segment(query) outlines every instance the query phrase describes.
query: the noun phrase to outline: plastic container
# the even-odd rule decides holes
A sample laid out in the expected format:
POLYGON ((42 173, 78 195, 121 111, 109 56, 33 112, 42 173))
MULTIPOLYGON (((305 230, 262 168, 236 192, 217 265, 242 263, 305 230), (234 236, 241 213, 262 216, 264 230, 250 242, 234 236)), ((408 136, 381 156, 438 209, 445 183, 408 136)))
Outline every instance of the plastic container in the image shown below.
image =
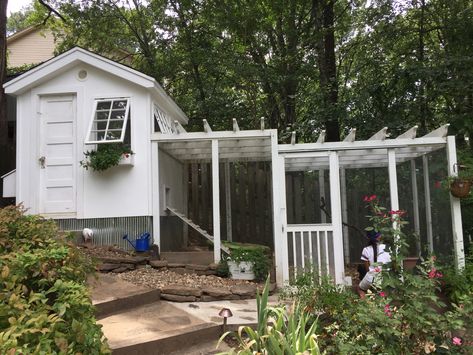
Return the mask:
POLYGON ((233 261, 228 261, 228 265, 231 276, 232 279, 249 280, 254 280, 255 276, 253 270, 253 263, 249 262, 241 262, 237 263, 233 261))
POLYGON ((135 240, 135 249, 137 252, 141 252, 148 251, 149 249, 149 241, 150 235, 149 233, 145 233, 135 240))

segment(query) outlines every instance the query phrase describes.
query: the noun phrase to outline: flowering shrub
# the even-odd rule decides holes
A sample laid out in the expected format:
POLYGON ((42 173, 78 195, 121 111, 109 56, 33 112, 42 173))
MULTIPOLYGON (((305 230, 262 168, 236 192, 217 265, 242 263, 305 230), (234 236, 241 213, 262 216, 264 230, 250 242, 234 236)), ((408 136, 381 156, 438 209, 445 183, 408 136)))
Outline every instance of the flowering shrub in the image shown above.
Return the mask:
MULTIPOLYGON (((371 228, 381 232, 391 253, 393 262, 390 268, 382 268, 379 283, 374 285, 374 290, 368 292, 365 299, 358 299, 351 290, 340 290, 335 297, 343 303, 334 302, 334 288, 323 284, 314 285, 312 296, 304 299, 306 311, 312 312, 314 318, 318 317, 320 324, 319 347, 328 353, 347 354, 375 353, 392 354, 446 353, 467 354, 473 351, 471 340, 465 337, 472 331, 473 317, 473 306, 472 297, 462 296, 458 302, 447 306, 439 297, 439 291, 444 277, 434 257, 425 260, 417 268, 415 273, 406 272, 401 266, 408 244, 407 236, 402 233, 402 226, 406 223, 402 219, 405 213, 401 211, 389 211, 378 204, 376 195, 365 197, 370 213, 371 228)), ((298 294, 293 289, 292 294, 298 294)))

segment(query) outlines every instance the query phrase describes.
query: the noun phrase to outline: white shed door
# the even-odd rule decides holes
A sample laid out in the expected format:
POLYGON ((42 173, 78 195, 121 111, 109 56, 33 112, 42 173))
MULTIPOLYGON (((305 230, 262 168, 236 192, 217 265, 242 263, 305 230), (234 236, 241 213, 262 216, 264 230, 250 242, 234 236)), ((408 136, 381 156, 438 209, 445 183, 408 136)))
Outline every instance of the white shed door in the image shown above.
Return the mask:
POLYGON ((76 166, 75 161, 76 143, 76 100, 74 95, 61 95, 59 96, 47 96, 41 97, 40 120, 40 145, 38 161, 40 169, 40 213, 72 213, 76 212, 76 185, 75 176, 76 166))

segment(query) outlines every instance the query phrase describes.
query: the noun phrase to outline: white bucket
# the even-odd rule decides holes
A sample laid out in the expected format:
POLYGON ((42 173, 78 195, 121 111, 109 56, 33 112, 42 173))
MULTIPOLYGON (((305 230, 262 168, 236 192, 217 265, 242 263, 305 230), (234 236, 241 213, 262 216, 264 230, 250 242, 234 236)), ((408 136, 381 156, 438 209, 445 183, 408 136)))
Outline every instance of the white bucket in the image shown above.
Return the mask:
POLYGON ((253 263, 251 262, 241 262, 237 263, 233 261, 228 261, 228 265, 232 280, 233 279, 250 280, 254 280, 255 276, 253 270, 253 263))

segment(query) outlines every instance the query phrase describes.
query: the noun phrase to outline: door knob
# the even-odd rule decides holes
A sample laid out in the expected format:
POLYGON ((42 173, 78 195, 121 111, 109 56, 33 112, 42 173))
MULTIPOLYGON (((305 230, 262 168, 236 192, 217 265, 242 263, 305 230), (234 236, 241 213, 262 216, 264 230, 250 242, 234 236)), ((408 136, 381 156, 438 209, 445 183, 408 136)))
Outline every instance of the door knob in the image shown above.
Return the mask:
POLYGON ((38 160, 40 164, 41 169, 44 169, 45 167, 45 162, 46 158, 45 156, 41 156, 38 160))

